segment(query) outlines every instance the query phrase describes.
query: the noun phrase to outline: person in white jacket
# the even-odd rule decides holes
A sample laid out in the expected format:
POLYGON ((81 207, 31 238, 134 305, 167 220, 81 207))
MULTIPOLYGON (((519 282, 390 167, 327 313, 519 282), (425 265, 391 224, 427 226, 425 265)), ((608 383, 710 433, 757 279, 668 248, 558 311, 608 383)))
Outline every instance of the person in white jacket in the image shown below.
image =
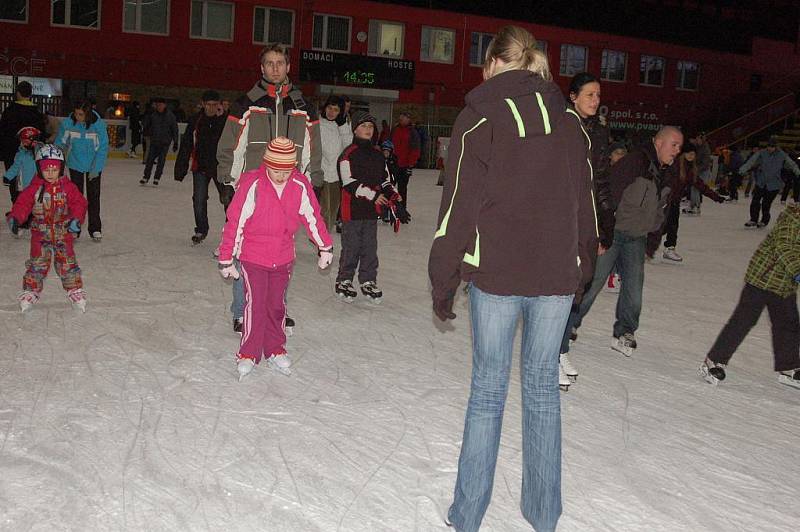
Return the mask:
POLYGON ((325 103, 321 113, 320 124, 322 155, 322 168, 324 176, 324 183, 320 195, 320 201, 324 220, 328 229, 333 230, 336 221, 341 199, 341 188, 337 162, 340 155, 344 149, 352 143, 353 136, 350 126, 346 123, 339 126, 336 120, 341 110, 341 100, 336 96, 331 95, 325 103))

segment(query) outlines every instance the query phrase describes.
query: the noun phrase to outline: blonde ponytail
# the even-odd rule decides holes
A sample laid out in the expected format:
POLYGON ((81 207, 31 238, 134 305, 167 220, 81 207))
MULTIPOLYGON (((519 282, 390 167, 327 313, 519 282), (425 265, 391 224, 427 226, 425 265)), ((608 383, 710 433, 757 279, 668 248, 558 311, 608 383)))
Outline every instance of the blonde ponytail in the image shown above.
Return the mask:
POLYGON ((523 28, 517 26, 509 25, 501 28, 494 37, 488 47, 484 64, 484 72, 490 72, 491 66, 495 59, 499 59, 505 64, 501 70, 493 70, 492 75, 509 70, 529 70, 548 80, 552 79, 546 55, 537 48, 535 39, 532 34, 523 28))

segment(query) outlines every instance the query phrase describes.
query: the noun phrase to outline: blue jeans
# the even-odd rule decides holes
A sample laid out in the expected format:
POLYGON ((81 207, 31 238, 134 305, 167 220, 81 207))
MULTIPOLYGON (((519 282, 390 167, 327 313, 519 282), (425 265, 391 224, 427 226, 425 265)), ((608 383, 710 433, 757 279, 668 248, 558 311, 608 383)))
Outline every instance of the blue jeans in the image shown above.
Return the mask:
POLYGON ((521 512, 537 531, 553 531, 561 514, 561 426, 558 378, 558 346, 574 296, 497 296, 482 291, 473 285, 469 291, 473 342, 473 366, 471 387, 453 502, 448 513, 448 518, 459 532, 478 531, 491 497, 517 324, 521 315, 523 322, 521 367, 523 458, 521 512))
POLYGON ((644 276, 644 261, 647 236, 633 237, 619 231, 615 231, 613 245, 602 256, 598 257, 592 282, 581 303, 572 309, 567 327, 562 338, 561 353, 569 353, 569 337, 571 328, 579 328, 585 315, 589 312, 597 296, 602 290, 615 266, 621 278, 621 287, 616 308, 616 320, 613 327, 613 337, 618 337, 628 332, 633 333, 638 329, 641 311, 644 276))

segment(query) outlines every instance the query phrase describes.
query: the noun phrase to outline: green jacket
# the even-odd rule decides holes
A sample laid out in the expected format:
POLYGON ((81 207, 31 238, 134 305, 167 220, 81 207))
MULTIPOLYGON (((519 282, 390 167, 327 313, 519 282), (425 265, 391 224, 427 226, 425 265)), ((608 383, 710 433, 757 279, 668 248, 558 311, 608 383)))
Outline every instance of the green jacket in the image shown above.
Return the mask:
POLYGON ((772 292, 782 297, 788 297, 796 292, 797 284, 794 279, 800 272, 800 205, 795 204, 785 208, 773 229, 762 242, 751 259, 745 277, 746 282, 758 288, 772 292))

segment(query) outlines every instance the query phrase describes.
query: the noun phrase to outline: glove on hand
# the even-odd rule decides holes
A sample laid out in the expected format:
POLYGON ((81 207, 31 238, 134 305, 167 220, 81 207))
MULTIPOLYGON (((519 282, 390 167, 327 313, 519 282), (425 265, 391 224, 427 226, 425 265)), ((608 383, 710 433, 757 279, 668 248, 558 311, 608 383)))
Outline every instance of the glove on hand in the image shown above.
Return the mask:
POLYGON ((435 294, 433 296, 433 312, 441 321, 445 322, 449 319, 455 319, 456 315, 452 311, 454 300, 454 292, 450 292, 441 298, 435 294))
POLYGON ((239 279, 240 275, 238 271, 232 262, 219 262, 219 266, 218 264, 220 275, 225 279, 232 278, 236 280, 239 279))
POLYGON ((331 250, 320 250, 319 252, 318 267, 321 269, 325 269, 331 265, 333 258, 333 254, 331 250))
POLYGON ((18 223, 14 218, 9 215, 8 214, 6 218, 7 224, 12 234, 17 235, 18 235, 19 232, 18 223))
POLYGON ((81 232, 81 225, 79 220, 77 219, 72 219, 66 224, 66 228, 68 232, 77 234, 81 232))

